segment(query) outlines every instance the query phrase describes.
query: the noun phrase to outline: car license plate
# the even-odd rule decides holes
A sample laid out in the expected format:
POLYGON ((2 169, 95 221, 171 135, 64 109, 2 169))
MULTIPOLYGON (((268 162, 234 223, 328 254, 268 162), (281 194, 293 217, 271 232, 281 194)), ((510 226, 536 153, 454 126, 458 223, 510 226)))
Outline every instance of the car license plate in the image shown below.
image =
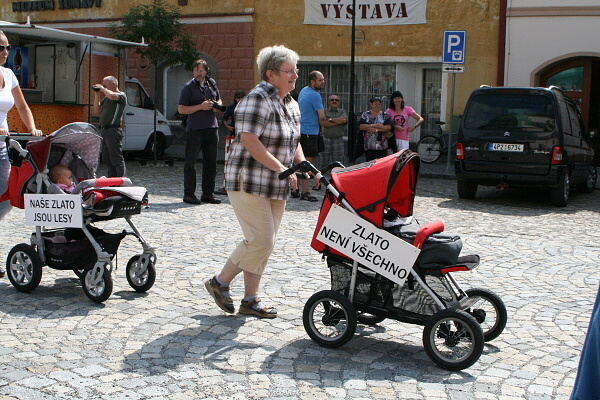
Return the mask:
POLYGON ((499 143, 498 143, 489 143, 489 150, 492 151, 516 152, 523 152, 524 150, 524 145, 522 144, 499 143))

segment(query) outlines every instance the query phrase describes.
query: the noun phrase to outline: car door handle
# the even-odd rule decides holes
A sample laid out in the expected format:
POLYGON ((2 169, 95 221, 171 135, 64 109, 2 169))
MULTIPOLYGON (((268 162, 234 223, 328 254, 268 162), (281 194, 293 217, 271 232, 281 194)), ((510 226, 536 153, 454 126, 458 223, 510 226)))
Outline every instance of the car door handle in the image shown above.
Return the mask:
POLYGON ((126 113, 126 115, 135 115, 135 114, 131 112, 127 112, 129 113, 126 113))

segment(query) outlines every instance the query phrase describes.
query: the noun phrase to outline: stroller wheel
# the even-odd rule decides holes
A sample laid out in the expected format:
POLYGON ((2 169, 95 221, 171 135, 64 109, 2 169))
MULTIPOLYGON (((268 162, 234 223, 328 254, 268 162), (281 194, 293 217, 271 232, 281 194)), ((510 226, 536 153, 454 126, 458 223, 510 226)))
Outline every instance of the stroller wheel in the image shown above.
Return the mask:
POLYGON ((482 329, 474 317, 461 310, 451 310, 445 309, 436 313, 427 320, 423 333, 423 341, 425 350, 431 360, 439 366, 445 369, 455 371, 464 369, 473 365, 479 358, 483 352, 484 342, 482 329))
POLYGON ((483 331, 484 341, 488 342, 496 338, 501 334, 505 327, 507 322, 507 313, 506 306, 498 295, 487 289, 468 289, 465 292, 469 298, 472 298, 476 301, 465 311, 473 316, 480 325, 483 331))
POLYGON ((303 315, 303 323, 306 331, 313 341, 324 347, 335 348, 347 343, 352 337, 356 330, 357 321, 355 308, 351 303, 348 298, 339 292, 331 290, 327 290, 318 292, 311 296, 304 306, 303 315))
POLYGON ((138 292, 145 292, 151 288, 155 282, 156 274, 155 264, 152 258, 148 261, 147 267, 144 267, 141 255, 134 255, 129 261, 126 268, 126 273, 127 281, 134 290, 138 292))
POLYGON ((33 290, 38 287, 42 277, 42 263, 36 250, 30 245, 22 243, 17 245, 10 250, 7 259, 6 268, 9 280, 16 289, 23 292, 28 292, 33 290))
POLYGON ((86 269, 83 275, 80 279, 85 294, 94 302, 101 303, 110 297, 113 289, 113 281, 110 273, 107 269, 105 264, 99 269, 95 266, 89 269, 86 269))

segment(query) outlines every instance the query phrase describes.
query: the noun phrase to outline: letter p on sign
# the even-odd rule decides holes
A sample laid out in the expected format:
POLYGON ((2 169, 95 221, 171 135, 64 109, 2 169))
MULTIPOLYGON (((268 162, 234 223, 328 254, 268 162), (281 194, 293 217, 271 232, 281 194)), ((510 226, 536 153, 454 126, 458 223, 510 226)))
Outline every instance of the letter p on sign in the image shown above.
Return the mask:
POLYGON ((466 31, 444 31, 443 48, 443 64, 464 64, 465 60, 465 51, 466 35, 466 31))

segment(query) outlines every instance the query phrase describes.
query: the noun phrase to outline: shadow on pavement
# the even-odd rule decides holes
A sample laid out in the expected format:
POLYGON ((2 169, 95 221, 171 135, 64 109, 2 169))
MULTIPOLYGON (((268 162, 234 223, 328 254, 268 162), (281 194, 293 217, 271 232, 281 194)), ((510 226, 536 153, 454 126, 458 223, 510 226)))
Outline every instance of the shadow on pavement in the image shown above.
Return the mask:
MULTIPOLYGON (((151 376, 170 371, 175 374, 177 369, 186 365, 203 366, 208 370, 219 371, 224 374, 242 374, 263 373, 267 376, 275 374, 285 375, 294 380, 307 382, 319 386, 330 386, 332 382, 340 381, 344 386, 355 380, 397 381, 413 381, 462 385, 473 381, 477 378, 468 373, 447 371, 437 367, 426 355, 423 347, 397 340, 380 340, 369 335, 386 332, 385 326, 368 327, 359 325, 356 336, 347 344, 337 349, 322 348, 309 339, 296 339, 286 343, 277 342, 272 344, 238 340, 238 330, 243 329, 246 319, 235 316, 212 316, 198 315, 199 326, 175 331, 143 345, 140 349, 126 356, 120 372, 128 374, 135 373, 151 376)), ((498 352, 497 348, 486 347, 484 354, 498 352)))

